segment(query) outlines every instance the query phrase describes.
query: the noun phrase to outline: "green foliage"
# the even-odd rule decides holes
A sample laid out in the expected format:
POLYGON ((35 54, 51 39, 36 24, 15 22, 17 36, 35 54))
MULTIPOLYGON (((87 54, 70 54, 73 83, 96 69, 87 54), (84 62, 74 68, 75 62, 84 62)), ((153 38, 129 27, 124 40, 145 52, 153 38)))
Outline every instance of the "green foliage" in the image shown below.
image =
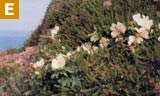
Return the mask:
POLYGON ((157 94, 157 86, 160 82, 160 42, 157 40, 160 35, 160 30, 158 29, 157 22, 154 21, 153 32, 150 36, 150 40, 146 40, 141 44, 132 47, 127 45, 128 36, 134 34, 135 29, 131 28, 135 26, 132 18, 133 14, 137 13, 141 13, 147 15, 155 21, 159 21, 155 8, 151 0, 112 0, 112 5, 109 10, 105 10, 103 4, 104 0, 54 0, 51 4, 46 14, 45 18, 39 28, 34 32, 29 40, 24 46, 41 45, 37 54, 36 53, 33 61, 37 61, 40 57, 41 58, 45 59, 45 64, 42 68, 34 69, 29 80, 30 88, 24 95, 39 96, 56 96, 54 95, 63 96, 103 96, 113 95, 118 96, 138 96, 148 96, 157 94), (93 54, 89 54, 84 50, 80 50, 79 52, 75 52, 76 48, 81 45, 85 43, 89 43, 93 46, 98 46, 99 39, 95 42, 90 41, 89 33, 97 32, 100 38, 102 37, 109 38, 109 46, 102 48, 98 48, 93 54), (110 27, 112 23, 116 23, 121 22, 127 26, 127 31, 124 35, 124 42, 115 42, 115 39, 111 37, 110 27), (52 60, 58 53, 66 54, 71 51, 74 51, 74 55, 69 59, 65 60, 67 61, 65 67, 62 69, 52 70, 51 66, 52 60), (60 30, 53 40, 50 37, 50 30, 56 25, 60 26, 60 30))
POLYGON ((0 70, 0 95, 3 96, 22 96, 23 92, 27 89, 27 84, 25 84, 25 80, 27 76, 27 74, 25 73, 23 68, 18 66, 3 66, 5 67, 1 67, 0 70))
POLYGON ((60 37, 63 42, 64 45, 67 44, 73 47, 81 44, 84 42, 88 41, 88 36, 86 35, 95 31, 104 36, 108 36, 109 34, 108 28, 111 24, 111 23, 119 21, 128 25, 131 18, 134 13, 139 12, 143 14, 148 15, 153 18, 155 18, 156 13, 155 8, 152 3, 151 0, 145 1, 147 0, 123 0, 125 1, 119 0, 112 0, 112 4, 113 4, 108 12, 105 12, 103 5, 103 0, 62 0, 54 0, 50 5, 42 24, 34 31, 30 38, 31 39, 28 39, 24 45, 25 46, 31 46, 36 45, 43 42, 43 44, 50 43, 49 41, 41 37, 44 37, 42 36, 48 34, 48 30, 53 28, 55 24, 59 25, 61 28, 60 37))
MULTIPOLYGON (((49 66, 50 66, 50 62, 47 63, 48 66, 42 68, 39 75, 33 73, 31 78, 30 80, 30 84, 32 89, 30 91, 33 96, 44 95, 62 95, 66 96, 75 95, 82 95, 82 96, 95 94, 96 96, 103 95, 143 95, 154 95, 156 92, 152 83, 151 85, 151 80, 153 79, 157 82, 159 82, 160 73, 159 72, 159 58, 160 52, 158 52, 154 53, 159 48, 159 44, 154 46, 154 50, 150 49, 149 48, 148 52, 152 52, 153 54, 143 55, 141 57, 141 54, 133 53, 125 51, 122 52, 122 49, 116 47, 109 50, 99 49, 98 52, 97 52, 92 55, 87 55, 86 52, 81 51, 80 53, 77 53, 69 60, 64 68, 59 70, 51 70, 49 66), (119 53, 120 54, 113 54, 110 52, 115 52, 115 51, 119 53), (150 56, 155 56, 153 57, 150 56)), ((141 48, 146 48, 142 46, 141 48)))
POLYGON ((74 66, 70 67, 67 67, 61 70, 56 70, 54 71, 48 70, 45 72, 41 72, 44 74, 37 74, 33 75, 31 80, 30 81, 30 85, 33 86, 31 90, 30 91, 31 94, 30 95, 34 96, 45 95, 43 96, 48 95, 57 95, 55 94, 64 95, 70 95, 76 92, 80 89, 82 85, 82 81, 86 82, 85 77, 85 75, 81 69, 82 68, 78 68, 74 66))

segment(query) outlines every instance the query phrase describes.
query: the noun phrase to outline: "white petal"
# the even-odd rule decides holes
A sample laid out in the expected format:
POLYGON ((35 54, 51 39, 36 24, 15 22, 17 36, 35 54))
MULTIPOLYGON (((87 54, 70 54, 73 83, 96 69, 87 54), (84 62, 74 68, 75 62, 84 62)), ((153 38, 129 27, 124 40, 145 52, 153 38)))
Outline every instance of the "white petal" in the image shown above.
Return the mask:
POLYGON ((59 26, 55 26, 52 30, 51 28, 51 36, 54 40, 55 35, 57 34, 59 30, 59 26))
POLYGON ((53 29, 52 28, 51 33, 53 35, 55 35, 59 32, 57 30, 53 29))
POLYGON ((116 31, 116 24, 113 23, 110 28, 111 31, 116 31))
POLYGON ((116 32, 118 31, 115 31, 111 32, 112 39, 113 38, 117 37, 120 33, 116 32))
POLYGON ((99 44, 102 48, 107 46, 109 43, 109 39, 108 39, 104 37, 103 36, 99 42, 101 43, 99 44))
POLYGON ((150 29, 153 24, 153 20, 149 20, 149 16, 147 16, 143 18, 144 23, 145 24, 141 26, 143 26, 149 30, 150 30, 150 29))
POLYGON ((41 61, 36 62, 33 66, 35 68, 41 67, 45 64, 44 59, 39 60, 41 61))
POLYGON ((63 57, 66 55, 63 54, 59 54, 57 57, 57 59, 65 58, 63 57))
POLYGON ((149 33, 147 29, 143 27, 139 28, 140 29, 136 28, 136 29, 140 36, 146 39, 149 39, 149 33))
POLYGON ((66 55, 68 59, 69 58, 73 55, 72 52, 68 52, 66 55))
POLYGON ((146 39, 149 39, 149 32, 147 31, 146 32, 142 32, 141 31, 140 36, 146 39))
POLYGON ((98 40, 99 38, 99 36, 97 32, 95 30, 95 32, 88 35, 89 37, 90 35, 90 41, 93 41, 94 42, 98 40))
POLYGON ((133 45, 131 44, 135 42, 135 36, 129 36, 128 45, 133 45))
POLYGON ((90 39, 90 41, 96 42, 99 38, 99 36, 97 35, 93 35, 90 39))
POLYGON ((125 33, 126 29, 126 26, 123 24, 119 22, 117 24, 117 29, 121 31, 123 33, 125 33))
POLYGON ((141 18, 141 15, 139 13, 135 15, 133 15, 134 22, 135 21, 139 26, 144 27, 148 30, 150 30, 150 29, 153 24, 153 20, 151 20, 150 21, 149 16, 144 16, 143 14, 141 18))
POLYGON ((137 24, 140 20, 141 22, 141 17, 140 13, 133 15, 133 19, 137 24))
POLYGON ((58 63, 57 59, 53 59, 52 62, 51 66, 53 70, 54 69, 58 69, 58 63))
POLYGON ((59 69, 64 67, 65 66, 65 62, 66 62, 63 54, 59 54, 56 58, 55 60, 55 57, 52 61, 52 66, 51 64, 52 69, 59 69))
POLYGON ((57 31, 59 31, 60 27, 59 29, 59 26, 55 26, 54 30, 55 29, 57 31))
POLYGON ((143 38, 139 37, 137 39, 136 37, 136 42, 139 44, 143 42, 143 38))
POLYGON ((59 57, 58 59, 57 57, 58 65, 57 64, 58 68, 63 68, 65 66, 65 62, 66 62, 64 57, 59 57))

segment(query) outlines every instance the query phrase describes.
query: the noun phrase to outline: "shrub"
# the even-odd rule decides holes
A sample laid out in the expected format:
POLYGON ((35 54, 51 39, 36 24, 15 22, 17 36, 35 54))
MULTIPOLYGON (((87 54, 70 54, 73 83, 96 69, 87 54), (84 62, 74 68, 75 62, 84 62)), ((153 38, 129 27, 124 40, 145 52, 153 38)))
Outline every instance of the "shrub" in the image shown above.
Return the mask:
POLYGON ((71 0, 73 1, 67 0, 54 0, 50 5, 47 11, 44 19, 41 25, 33 32, 31 36, 26 42, 23 46, 32 46, 34 45, 50 43, 51 42, 48 42, 47 38, 42 38, 47 36, 51 28, 52 29, 55 25, 55 24, 59 25, 61 28, 60 37, 64 42, 65 40, 64 44, 69 44, 67 45, 74 46, 80 44, 87 41, 88 39, 87 33, 88 34, 97 31, 100 35, 107 36, 109 35, 109 31, 107 30, 111 23, 119 21, 128 25, 131 17, 132 17, 133 13, 139 12, 146 15, 150 16, 151 18, 155 18, 156 16, 156 12, 155 7, 152 3, 152 0, 147 0, 149 1, 143 0, 131 0, 127 1, 127 0, 122 1, 118 0, 112 0, 112 5, 110 9, 106 14, 105 9, 103 6, 103 1, 105 0, 98 0, 100 1, 94 0, 71 0), (73 41, 71 41, 67 40, 67 42, 66 39, 69 39, 73 41))
POLYGON ((160 35, 160 30, 158 27, 158 21, 155 8, 151 0, 146 1, 144 0, 112 0, 112 7, 111 5, 108 11, 103 5, 105 1, 103 0, 57 0, 52 2, 46 16, 40 28, 41 30, 37 31, 33 34, 38 34, 35 39, 32 35, 31 40, 39 40, 33 44, 40 44, 39 52, 35 56, 33 59, 34 64, 33 65, 31 77, 29 80, 30 88, 27 92, 27 95, 36 96, 42 95, 43 96, 61 95, 68 96, 72 95, 79 96, 104 96, 113 95, 118 96, 125 95, 157 95, 159 90, 160 64, 160 43, 158 39, 160 35), (142 13, 145 16, 141 16, 142 13))
POLYGON ((12 54, 20 52, 20 50, 15 48, 11 48, 6 50, 7 54, 12 54))
POLYGON ((3 96, 22 96, 23 93, 27 88, 28 87, 25 81, 27 77, 27 74, 25 73, 26 69, 24 72, 24 68, 23 68, 19 66, 4 66, 0 68, 0 95, 3 96))

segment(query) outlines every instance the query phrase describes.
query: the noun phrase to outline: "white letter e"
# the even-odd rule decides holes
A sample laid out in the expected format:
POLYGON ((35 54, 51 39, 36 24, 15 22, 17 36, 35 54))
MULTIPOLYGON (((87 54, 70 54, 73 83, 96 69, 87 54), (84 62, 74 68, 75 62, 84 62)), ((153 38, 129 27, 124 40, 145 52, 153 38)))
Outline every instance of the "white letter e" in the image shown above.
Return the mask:
POLYGON ((15 9, 13 8, 14 4, 15 3, 6 3, 5 6, 5 15, 14 15, 14 13, 13 12, 9 12, 9 11, 15 9))

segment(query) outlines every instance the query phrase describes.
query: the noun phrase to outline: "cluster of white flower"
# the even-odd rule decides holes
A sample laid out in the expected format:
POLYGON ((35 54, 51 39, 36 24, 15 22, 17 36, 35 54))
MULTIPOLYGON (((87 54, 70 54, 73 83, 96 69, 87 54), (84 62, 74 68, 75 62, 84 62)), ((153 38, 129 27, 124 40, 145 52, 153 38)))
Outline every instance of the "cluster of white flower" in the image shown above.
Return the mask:
POLYGON ((143 42, 143 39, 149 39, 149 32, 151 29, 152 24, 153 26, 153 20, 150 20, 148 16, 144 16, 143 14, 141 18, 141 13, 140 15, 139 13, 135 15, 133 15, 133 19, 137 24, 138 26, 139 24, 140 28, 135 28, 136 32, 134 35, 129 36, 129 39, 128 44, 130 45, 134 43, 138 43, 138 44, 143 42))
MULTIPOLYGON (((106 47, 109 43, 109 39, 104 37, 100 38, 100 37, 97 32, 95 32, 90 34, 89 33, 90 39, 90 41, 95 42, 99 40, 99 46, 102 48, 106 47)), ((98 48, 97 46, 93 46, 93 49, 97 47, 98 48)), ((84 47, 84 49, 85 49, 85 48, 84 47)))
MULTIPOLYGON (((139 26, 134 28, 135 30, 135 31, 134 35, 130 35, 128 39, 128 45, 130 46, 134 43, 138 43, 138 44, 143 42, 143 39, 149 39, 149 32, 151 29, 152 24, 153 26, 153 20, 150 20, 148 16, 141 15, 140 13, 133 15, 133 19, 136 23, 136 24, 139 26)), ((119 22, 116 23, 118 24, 115 24, 113 23, 110 28, 111 32, 112 39, 113 38, 115 38, 122 34, 126 34, 125 33, 127 29, 125 25, 119 22)))
MULTIPOLYGON (((85 43, 85 44, 80 45, 82 46, 77 47, 77 51, 80 51, 82 49, 88 53, 88 54, 92 54, 96 51, 97 51, 99 47, 94 45, 93 46, 89 43, 85 43)), ((103 48, 107 46, 108 46, 109 42, 109 39, 108 39, 104 37, 102 37, 99 41, 99 45, 102 49, 103 48)), ((91 36, 91 38, 92 38, 92 37, 91 36)), ((98 40, 98 39, 97 38, 97 40, 98 40)))
MULTIPOLYGON (((52 69, 59 69, 64 67, 66 62, 66 61, 63 54, 59 54, 57 57, 52 60, 52 64, 51 65, 52 69)), ((45 63, 43 58, 42 60, 41 58, 41 60, 36 62, 36 63, 33 64, 33 68, 37 69, 38 68, 43 67, 45 63)))
POLYGON ((51 36, 49 36, 53 39, 55 39, 55 36, 58 32, 60 28, 58 27, 60 26, 56 26, 52 29, 51 30, 51 36))
MULTIPOLYGON (((65 55, 61 54, 60 54, 55 58, 53 59, 51 65, 52 69, 59 69, 64 67, 66 62, 65 57, 64 59, 65 55)), ((53 39, 55 39, 55 36, 58 32, 60 28, 58 27, 60 26, 56 26, 52 29, 51 29, 50 33, 51 31, 51 36, 49 36, 53 39)), ((43 67, 44 63, 45 65, 44 59, 40 59, 42 60, 36 62, 36 63, 33 64, 33 68, 36 68, 34 69, 41 67, 43 67)), ((63 49, 66 49, 64 48, 66 47, 62 46, 63 49)), ((35 71, 35 73, 38 73, 38 71, 35 71)), ((69 53, 67 55, 69 58, 69 53)))
MULTIPOLYGON (((92 42, 96 42, 97 44, 97 40, 99 42, 99 46, 93 46, 89 43, 82 44, 80 47, 79 45, 75 51, 71 51, 66 54, 67 55, 62 54, 58 54, 58 56, 57 57, 52 59, 51 66, 53 70, 57 69, 61 69, 65 66, 66 62, 66 59, 70 59, 76 52, 80 52, 81 50, 81 49, 85 51, 89 54, 93 54, 99 47, 103 48, 108 46, 109 42, 109 39, 104 37, 102 37, 100 38, 99 34, 96 32, 92 32, 94 33, 89 34, 90 40, 92 42)), ((148 16, 145 16, 138 13, 138 14, 133 15, 133 20, 135 21, 138 26, 133 28, 135 29, 134 35, 130 35, 128 38, 128 45, 130 46, 137 43, 138 44, 143 42, 143 39, 149 39, 149 35, 151 28, 153 24, 153 20, 150 20, 148 16)), ((125 38, 120 35, 124 35, 127 29, 125 25, 119 22, 116 23, 118 24, 113 23, 110 28, 111 32, 112 39, 113 38, 115 38, 116 42, 122 39, 122 40, 125 38)), ((58 27, 60 26, 56 26, 52 29, 51 30, 51 38, 54 39, 56 34, 57 34, 60 28, 58 27)), ((41 67, 45 64, 44 59, 39 60, 41 61, 36 62, 33 66, 35 68, 41 67)), ((62 49, 65 50, 65 48, 66 47, 62 46, 62 49)), ((159 36, 158 41, 160 41, 160 37, 159 36)), ((160 23, 159 26, 158 24, 159 28, 160 28, 160 23)), ((37 71, 36 73, 38 74, 37 71)))

